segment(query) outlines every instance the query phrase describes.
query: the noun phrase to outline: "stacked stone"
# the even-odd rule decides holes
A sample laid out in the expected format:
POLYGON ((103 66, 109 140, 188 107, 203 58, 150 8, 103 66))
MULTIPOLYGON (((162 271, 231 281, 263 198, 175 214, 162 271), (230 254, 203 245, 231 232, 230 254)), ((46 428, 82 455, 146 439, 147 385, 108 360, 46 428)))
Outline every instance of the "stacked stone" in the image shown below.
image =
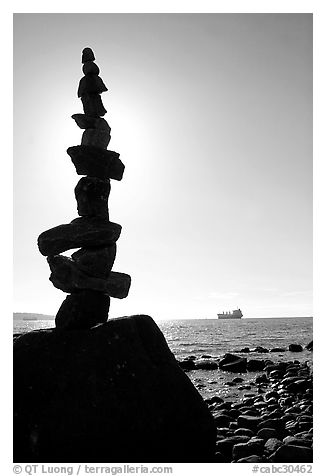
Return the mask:
POLYGON ((111 128, 103 117, 106 113, 100 94, 108 90, 99 75, 99 67, 94 63, 95 57, 91 48, 85 48, 82 53, 83 72, 84 76, 79 82, 78 95, 82 101, 84 113, 71 116, 83 131, 81 145, 69 147, 67 151, 76 169, 77 175, 83 175, 75 187, 75 194, 79 218, 74 219, 68 224, 60 225, 44 232, 38 237, 38 246, 41 254, 47 257, 51 272, 50 279, 55 287, 69 294, 63 302, 56 316, 56 327, 74 329, 89 328, 107 320, 111 297, 122 299, 128 295, 131 279, 129 275, 112 271, 116 253, 116 242, 120 236, 121 226, 109 221, 108 200, 111 186, 110 179, 121 180, 125 168, 117 152, 106 150, 111 138, 111 128), (59 254, 73 248, 80 248, 69 257, 59 254))

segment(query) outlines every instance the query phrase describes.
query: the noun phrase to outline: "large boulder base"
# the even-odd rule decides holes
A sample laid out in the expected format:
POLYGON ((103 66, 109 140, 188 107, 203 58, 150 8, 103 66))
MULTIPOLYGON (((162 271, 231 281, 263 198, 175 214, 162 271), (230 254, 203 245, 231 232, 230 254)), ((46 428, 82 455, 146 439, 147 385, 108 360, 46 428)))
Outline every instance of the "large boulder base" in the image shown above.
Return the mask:
POLYGON ((216 431, 213 419, 202 398, 177 363, 158 327, 149 316, 137 315, 112 320, 88 330, 70 331, 59 329, 34 331, 17 338, 14 345, 14 462, 90 462, 134 462, 159 463, 212 462, 214 457, 216 431))

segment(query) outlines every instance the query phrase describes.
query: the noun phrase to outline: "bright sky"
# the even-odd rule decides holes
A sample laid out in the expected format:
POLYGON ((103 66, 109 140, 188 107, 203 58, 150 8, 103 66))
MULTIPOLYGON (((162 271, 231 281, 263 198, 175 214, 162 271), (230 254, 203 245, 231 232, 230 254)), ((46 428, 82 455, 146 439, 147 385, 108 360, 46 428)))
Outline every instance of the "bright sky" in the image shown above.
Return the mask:
POLYGON ((110 91, 101 97, 108 113, 105 117, 112 129, 109 148, 120 153, 126 168, 122 182, 113 181, 109 201, 110 219, 123 225, 114 270, 131 274, 132 284, 128 299, 111 301, 111 317, 145 312, 156 319, 215 317, 217 312, 241 307, 245 317, 312 316, 312 14, 213 14, 15 14, 14 26, 14 311, 55 314, 66 295, 53 287, 49 280, 50 271, 45 258, 37 251, 37 237, 42 231, 77 218, 74 188, 79 179, 65 149, 80 142, 82 133, 70 116, 83 110, 76 93, 81 73, 81 50, 87 46, 93 48, 102 78, 110 91))

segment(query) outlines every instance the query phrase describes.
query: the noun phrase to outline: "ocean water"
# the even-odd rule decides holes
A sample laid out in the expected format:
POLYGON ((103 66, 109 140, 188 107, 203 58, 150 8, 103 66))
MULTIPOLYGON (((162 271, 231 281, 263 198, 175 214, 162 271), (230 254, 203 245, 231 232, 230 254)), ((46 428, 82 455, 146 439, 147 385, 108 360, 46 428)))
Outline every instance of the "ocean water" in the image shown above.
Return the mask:
MULTIPOLYGON (((293 343, 300 344, 304 347, 313 339, 313 319, 309 317, 300 317, 296 318, 271 318, 231 320, 201 319, 156 321, 164 335, 171 350, 179 360, 191 355, 200 358, 204 355, 209 355, 212 360, 220 358, 227 352, 238 352, 244 347, 254 348, 260 346, 270 349, 277 347, 288 349, 289 344, 293 343)), ((229 385, 232 378, 240 375, 218 370, 193 370, 186 373, 204 398, 214 395, 219 395, 226 399, 237 399, 249 389, 243 391, 229 385)), ((312 368, 312 352, 305 350, 294 353, 289 351, 278 353, 252 353, 242 355, 250 359, 269 359, 273 361, 289 361, 298 360, 306 363, 312 368)), ((14 320, 14 333, 26 332, 37 329, 54 327, 54 320, 46 320, 28 321, 14 320)), ((260 372, 251 372, 242 375, 244 385, 251 385, 255 378, 260 372)))

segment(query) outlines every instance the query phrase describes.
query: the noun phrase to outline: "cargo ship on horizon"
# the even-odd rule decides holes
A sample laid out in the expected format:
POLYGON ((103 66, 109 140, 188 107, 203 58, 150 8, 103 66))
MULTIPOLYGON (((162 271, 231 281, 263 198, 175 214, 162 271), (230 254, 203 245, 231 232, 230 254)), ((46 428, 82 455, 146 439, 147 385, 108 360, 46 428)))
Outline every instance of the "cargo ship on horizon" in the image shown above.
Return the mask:
POLYGON ((218 319, 241 319, 243 316, 242 312, 239 307, 239 309, 233 310, 231 314, 230 310, 229 312, 217 313, 218 319))

